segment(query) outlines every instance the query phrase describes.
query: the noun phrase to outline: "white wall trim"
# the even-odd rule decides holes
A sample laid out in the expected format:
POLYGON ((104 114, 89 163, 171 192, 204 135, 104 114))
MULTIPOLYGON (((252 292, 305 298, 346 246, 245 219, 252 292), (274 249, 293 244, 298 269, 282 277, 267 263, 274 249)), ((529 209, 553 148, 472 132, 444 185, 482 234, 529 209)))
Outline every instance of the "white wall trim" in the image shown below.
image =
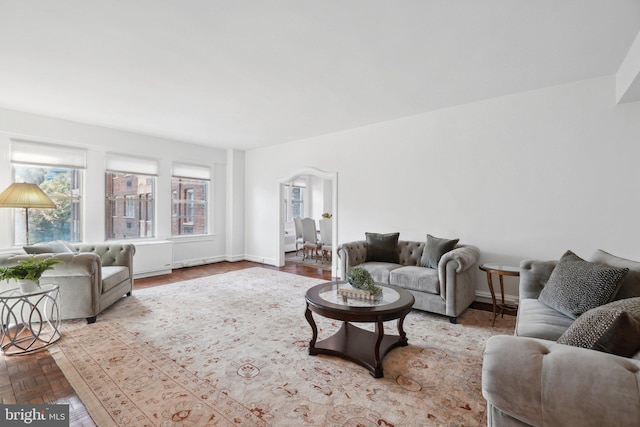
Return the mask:
MULTIPOLYGON (((492 304, 491 294, 487 291, 476 291, 474 301, 479 302, 485 303, 492 304)), ((510 304, 518 304, 519 299, 518 295, 509 294, 505 294, 505 303, 510 304)), ((501 301, 500 300, 499 293, 496 297, 497 302, 501 301)))

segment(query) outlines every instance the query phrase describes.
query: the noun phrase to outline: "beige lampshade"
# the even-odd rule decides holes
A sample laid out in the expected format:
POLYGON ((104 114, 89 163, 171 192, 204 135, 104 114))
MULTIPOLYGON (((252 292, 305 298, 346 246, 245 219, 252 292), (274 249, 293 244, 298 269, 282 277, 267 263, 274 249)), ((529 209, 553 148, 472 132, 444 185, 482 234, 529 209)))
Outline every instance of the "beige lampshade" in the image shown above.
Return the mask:
POLYGON ((36 184, 24 183, 13 183, 0 194, 0 207, 15 208, 55 208, 56 206, 51 200, 36 184))

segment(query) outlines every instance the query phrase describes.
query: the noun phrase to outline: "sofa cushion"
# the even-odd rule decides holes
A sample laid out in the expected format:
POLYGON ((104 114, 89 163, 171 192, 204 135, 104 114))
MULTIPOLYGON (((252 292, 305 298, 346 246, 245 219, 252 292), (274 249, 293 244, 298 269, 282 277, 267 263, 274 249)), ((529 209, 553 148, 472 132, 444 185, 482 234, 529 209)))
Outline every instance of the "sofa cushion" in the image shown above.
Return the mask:
POLYGON ((375 283, 389 284, 390 272, 395 269, 403 267, 399 264, 380 262, 364 262, 366 263, 359 264, 358 267, 362 267, 370 273, 375 283))
POLYGON ((440 291, 438 271, 434 269, 415 266, 404 266, 390 271, 389 284, 399 286, 406 289, 435 294, 438 294, 440 291))
POLYGON ((628 272, 622 280, 620 284, 618 292, 614 296, 614 300, 636 297, 640 296, 640 262, 630 260, 613 255, 602 250, 597 250, 590 259, 591 262, 607 265, 620 268, 629 268, 628 272))
POLYGON ((444 254, 454 249, 455 245, 459 242, 459 239, 448 239, 438 238, 428 234, 420 265, 424 267, 437 269, 439 261, 444 254))
POLYGON ((57 253, 74 253, 75 251, 68 246, 62 241, 58 240, 56 241, 44 242, 31 245, 23 246, 23 248, 27 254, 57 253))
POLYGON ((626 357, 630 357, 640 350, 640 297, 636 297, 612 302, 590 310, 581 315, 567 330, 559 339, 558 343, 600 351, 626 357))
POLYGON ((102 292, 104 293, 115 287, 122 282, 129 279, 129 271, 128 267, 120 266, 102 266, 102 292))
POLYGON ((399 261, 399 256, 397 250, 397 248, 399 233, 392 233, 386 234, 372 233, 366 232, 366 239, 367 246, 366 259, 367 262, 384 262, 397 264, 399 261))
POLYGON ((517 315, 515 335, 525 337, 539 338, 548 340, 555 341, 565 332, 575 320, 566 316, 536 299, 532 298, 520 299, 517 315))
POLYGON ((566 315, 575 319, 583 313, 591 309, 609 302, 614 295, 622 278, 628 272, 628 268, 618 268, 589 262, 582 259, 572 252, 568 250, 558 262, 551 274, 547 283, 541 292, 538 299, 542 302, 566 315))

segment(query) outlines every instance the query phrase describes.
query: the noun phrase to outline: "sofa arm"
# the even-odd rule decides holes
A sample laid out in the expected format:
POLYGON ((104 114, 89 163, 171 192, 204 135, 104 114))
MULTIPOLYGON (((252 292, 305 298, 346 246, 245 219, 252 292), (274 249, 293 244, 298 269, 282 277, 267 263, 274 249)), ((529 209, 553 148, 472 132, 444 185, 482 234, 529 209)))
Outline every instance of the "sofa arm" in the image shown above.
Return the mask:
POLYGON ((476 246, 468 245, 459 245, 459 246, 444 254, 439 261, 438 266, 439 274, 445 273, 447 263, 452 262, 458 263, 454 270, 458 273, 462 272, 475 265, 478 261, 480 254, 480 250, 476 246))
POLYGON ((438 274, 441 287, 441 294, 445 297, 448 279, 447 274, 458 274, 464 272, 477 263, 480 255, 479 247, 469 245, 459 245, 459 246, 444 254, 441 258, 438 264, 438 274))
POLYGON ((360 241, 356 241, 344 243, 339 246, 337 250, 339 264, 338 267, 338 275, 344 280, 346 280, 346 273, 348 269, 365 262, 366 261, 367 249, 366 241, 362 240, 360 241))
POLYGON ((568 346, 541 339, 509 336, 493 336, 486 341, 482 371, 482 393, 491 408, 527 424, 534 426, 574 425, 579 426, 636 425, 640 417, 640 360, 634 360, 592 350, 568 346))
POLYGON ((441 258, 438 264, 438 276, 440 284, 440 296, 445 300, 445 314, 450 317, 450 320, 455 323, 455 318, 471 304, 475 297, 476 282, 475 277, 475 272, 470 268, 478 262, 480 251, 476 246, 468 245, 459 245, 451 251, 444 254, 441 258))
POLYGON ((519 291, 519 298, 521 299, 528 298, 537 299, 540 293, 544 287, 557 263, 557 261, 522 260, 520 264, 519 291))

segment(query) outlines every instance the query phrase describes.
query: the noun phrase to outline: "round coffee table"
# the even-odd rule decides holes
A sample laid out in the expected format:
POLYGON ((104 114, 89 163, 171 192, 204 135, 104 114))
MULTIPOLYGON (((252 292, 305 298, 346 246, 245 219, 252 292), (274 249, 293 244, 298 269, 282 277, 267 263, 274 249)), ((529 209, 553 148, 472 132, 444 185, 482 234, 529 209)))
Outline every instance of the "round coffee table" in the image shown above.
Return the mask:
POLYGON ((306 294, 306 309, 305 316, 311 327, 313 334, 308 351, 310 355, 324 354, 340 357, 359 364, 367 369, 376 378, 383 377, 382 359, 391 350, 399 346, 406 346, 408 342, 406 334, 403 329, 403 323, 406 316, 411 310, 415 300, 412 294, 401 288, 389 285, 380 285, 383 290, 383 298, 376 302, 341 297, 337 291, 339 287, 349 286, 346 282, 330 282, 311 287, 306 294), (318 331, 312 312, 328 318, 343 321, 340 330, 327 339, 317 342, 318 331), (384 335, 383 322, 397 319, 398 335, 384 335), (375 332, 364 330, 350 323, 375 322, 375 332))

